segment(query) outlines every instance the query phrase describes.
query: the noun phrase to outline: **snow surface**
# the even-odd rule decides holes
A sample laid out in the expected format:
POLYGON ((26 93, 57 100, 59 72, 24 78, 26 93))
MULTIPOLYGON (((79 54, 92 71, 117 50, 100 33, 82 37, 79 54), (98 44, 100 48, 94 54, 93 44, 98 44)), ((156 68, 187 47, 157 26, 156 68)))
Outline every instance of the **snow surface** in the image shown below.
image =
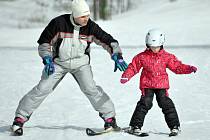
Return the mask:
MULTIPOLYGON (((169 71, 170 87, 169 93, 176 106, 179 116, 181 124, 181 135, 169 139, 186 140, 210 140, 210 105, 209 96, 210 90, 209 86, 210 80, 210 54, 210 35, 208 30, 210 23, 209 15, 210 11, 208 8, 210 4, 209 0, 179 0, 173 3, 169 3, 165 0, 154 1, 148 0, 141 4, 139 8, 117 17, 110 21, 100 21, 98 22, 103 29, 112 34, 117 38, 122 46, 125 60, 129 63, 135 54, 143 50, 144 38, 147 30, 154 26, 158 26, 165 30, 166 34, 166 50, 176 55, 184 63, 194 65, 198 67, 197 73, 188 75, 176 75, 169 71)), ((87 99, 80 90, 75 80, 70 74, 65 77, 55 90, 34 113, 29 122, 25 123, 24 135, 21 137, 14 137, 10 136, 9 128, 13 120, 15 111, 19 101, 40 79, 41 72, 43 67, 41 60, 37 53, 36 42, 41 32, 43 28, 25 29, 20 30, 13 28, 6 28, 0 29, 1 34, 0 53, 1 64, 0 69, 0 95, 1 93, 0 102, 0 140, 11 140, 15 139, 28 140, 44 140, 48 139, 59 140, 67 139, 88 140, 125 140, 130 139, 134 140, 139 138, 127 134, 119 133, 111 133, 95 137, 88 137, 85 133, 85 128, 89 127, 98 129, 103 127, 103 121, 98 117, 98 113, 94 111, 92 107, 87 99)), ((140 98, 140 92, 138 88, 139 82, 139 75, 137 75, 128 83, 124 85, 120 84, 119 80, 121 72, 113 73, 113 63, 106 51, 97 46, 93 45, 91 53, 91 63, 96 83, 102 86, 114 102, 116 109, 118 125, 122 127, 127 127, 137 102, 140 98)), ((169 132, 162 113, 154 99, 154 105, 146 117, 143 130, 150 132, 150 136, 141 139, 153 140, 158 139, 165 140, 170 138, 165 134, 169 132)))

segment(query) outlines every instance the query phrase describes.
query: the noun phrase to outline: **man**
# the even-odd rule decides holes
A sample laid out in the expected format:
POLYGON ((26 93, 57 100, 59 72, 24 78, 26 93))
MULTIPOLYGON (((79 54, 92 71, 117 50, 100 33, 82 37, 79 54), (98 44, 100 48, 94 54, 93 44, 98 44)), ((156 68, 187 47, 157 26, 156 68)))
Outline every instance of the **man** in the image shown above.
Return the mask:
POLYGON ((100 86, 96 86, 94 79, 93 81, 92 69, 91 71, 89 52, 90 54, 90 44, 93 42, 100 45, 110 53, 111 57, 115 63, 115 72, 118 68, 120 71, 124 71, 127 67, 127 63, 123 59, 121 50, 118 44, 118 41, 114 39, 111 35, 102 30, 98 25, 89 18, 90 12, 88 4, 83 0, 74 0, 72 3, 72 14, 68 14, 62 15, 51 20, 51 21, 44 30, 41 35, 38 41, 39 44, 38 49, 39 54, 43 60, 44 65, 45 65, 40 82, 20 100, 19 105, 17 109, 15 114, 15 118, 12 126, 12 130, 18 135, 22 135, 23 131, 22 127, 25 122, 28 121, 33 112, 34 112, 48 95, 52 92, 67 73, 71 73, 77 82, 80 87, 81 91, 85 94, 91 103, 94 109, 99 112, 100 117, 105 121, 104 128, 107 129, 114 128, 114 129, 118 128, 115 117, 115 109, 113 104, 110 98, 103 90, 100 86))

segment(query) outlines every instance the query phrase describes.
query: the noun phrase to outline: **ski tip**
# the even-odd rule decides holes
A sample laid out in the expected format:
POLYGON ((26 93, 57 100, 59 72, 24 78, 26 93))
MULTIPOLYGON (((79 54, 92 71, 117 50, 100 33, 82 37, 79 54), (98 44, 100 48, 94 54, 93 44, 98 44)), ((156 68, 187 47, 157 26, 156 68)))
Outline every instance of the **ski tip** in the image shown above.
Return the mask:
POLYGON ((86 128, 86 134, 89 136, 94 136, 95 132, 91 129, 90 128, 86 128))

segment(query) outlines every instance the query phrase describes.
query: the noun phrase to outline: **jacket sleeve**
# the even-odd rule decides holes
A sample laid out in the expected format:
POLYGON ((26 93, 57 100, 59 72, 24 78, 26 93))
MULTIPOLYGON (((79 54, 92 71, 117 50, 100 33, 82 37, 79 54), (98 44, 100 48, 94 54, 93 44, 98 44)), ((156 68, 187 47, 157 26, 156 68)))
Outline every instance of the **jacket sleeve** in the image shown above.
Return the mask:
POLYGON ((107 33, 99 27, 99 25, 92 21, 91 20, 92 32, 93 36, 93 40, 97 45, 101 45, 104 49, 108 51, 110 54, 111 56, 114 53, 118 53, 122 54, 121 47, 120 49, 118 41, 114 39, 111 35, 107 33))
POLYGON ((38 51, 40 56, 43 57, 47 55, 52 56, 52 49, 51 49, 53 42, 52 44, 53 40, 53 37, 54 39, 57 33, 56 26, 57 28, 56 24, 55 19, 51 20, 50 22, 43 31, 40 36, 39 40, 37 41, 39 45, 38 47, 38 51))
POLYGON ((190 74, 192 72, 190 66, 191 65, 188 65, 184 64, 173 55, 171 55, 169 60, 167 66, 171 71, 177 74, 190 74))
POLYGON ((141 69, 142 65, 138 57, 139 56, 135 56, 132 61, 128 66, 128 67, 124 72, 121 77, 122 78, 127 78, 129 80, 135 75, 138 73, 139 73, 140 69, 141 69))

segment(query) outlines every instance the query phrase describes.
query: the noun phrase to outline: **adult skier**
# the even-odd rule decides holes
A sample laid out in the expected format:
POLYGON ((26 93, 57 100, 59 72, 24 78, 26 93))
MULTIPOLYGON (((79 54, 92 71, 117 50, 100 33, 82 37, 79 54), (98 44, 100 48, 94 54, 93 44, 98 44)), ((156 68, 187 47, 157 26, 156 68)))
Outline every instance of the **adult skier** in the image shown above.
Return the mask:
POLYGON ((127 67, 127 63, 123 60, 122 53, 117 40, 100 28, 95 22, 90 19, 90 12, 89 7, 85 0, 74 0, 71 5, 72 14, 65 14, 52 19, 43 31, 38 41, 38 50, 39 54, 43 61, 44 67, 41 79, 38 84, 23 97, 20 101, 18 106, 16 110, 15 117, 14 121, 12 125, 12 130, 18 135, 23 135, 23 130, 22 128, 25 122, 28 121, 33 112, 37 109, 44 100, 56 87, 63 78, 68 73, 72 74, 74 78, 77 82, 81 90, 87 97, 91 103, 94 109, 99 113, 100 117, 105 121, 104 128, 107 129, 116 129, 118 128, 115 117, 115 110, 114 105, 109 96, 105 93, 101 87, 96 85, 95 81, 93 79, 93 75, 90 64, 90 44, 93 42, 101 46, 110 53, 112 60, 114 60, 115 65, 114 72, 118 69, 123 72, 127 67))

